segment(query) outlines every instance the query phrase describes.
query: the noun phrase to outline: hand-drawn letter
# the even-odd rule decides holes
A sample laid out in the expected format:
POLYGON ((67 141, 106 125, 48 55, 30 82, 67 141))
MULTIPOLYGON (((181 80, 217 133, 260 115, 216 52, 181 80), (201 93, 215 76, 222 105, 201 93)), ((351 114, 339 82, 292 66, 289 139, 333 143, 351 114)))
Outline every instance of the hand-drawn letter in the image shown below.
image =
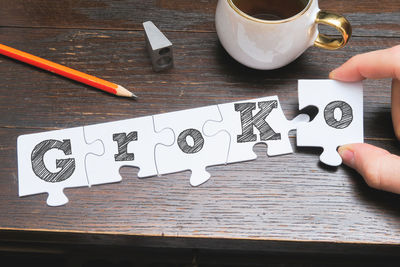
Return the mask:
POLYGON ((117 142, 118 148, 118 154, 114 154, 115 161, 133 161, 134 159, 134 153, 127 153, 127 147, 130 142, 138 140, 138 136, 136 131, 134 132, 130 132, 127 136, 126 133, 119 133, 113 134, 113 140, 117 142))
POLYGON ((327 124, 332 127, 338 129, 343 129, 349 126, 353 120, 353 112, 351 106, 347 103, 343 101, 334 101, 332 102, 331 102, 325 107, 324 112, 324 117, 327 124), (339 120, 336 119, 334 113, 336 109, 340 109, 341 113, 341 119, 339 120))
POLYGON ((185 153, 189 154, 193 154, 199 152, 203 147, 204 143, 204 139, 202 135, 199 130, 193 129, 188 129, 183 131, 182 131, 178 137, 177 142, 180 149, 185 153), (194 144, 193 145, 189 145, 186 139, 189 135, 193 140, 194 144))
POLYGON ((257 140, 257 136, 253 132, 253 126, 257 128, 260 133, 260 137, 261 141, 274 140, 281 140, 281 134, 275 132, 265 120, 266 118, 274 108, 277 108, 277 100, 272 100, 270 101, 263 101, 258 103, 258 105, 261 110, 253 117, 252 110, 254 110, 256 107, 255 103, 239 103, 235 104, 235 111, 240 111, 242 130, 242 134, 237 136, 237 143, 253 142, 257 140))
POLYGON ((55 183, 63 181, 69 178, 73 173, 75 169, 75 161, 73 158, 65 159, 56 159, 56 167, 62 169, 55 173, 49 171, 46 167, 44 163, 44 156, 46 152, 52 149, 58 149, 64 152, 65 155, 72 155, 71 142, 68 138, 62 142, 58 140, 51 140, 53 139, 43 141, 36 145, 32 152, 31 156, 32 168, 34 173, 41 179, 47 182, 55 183))

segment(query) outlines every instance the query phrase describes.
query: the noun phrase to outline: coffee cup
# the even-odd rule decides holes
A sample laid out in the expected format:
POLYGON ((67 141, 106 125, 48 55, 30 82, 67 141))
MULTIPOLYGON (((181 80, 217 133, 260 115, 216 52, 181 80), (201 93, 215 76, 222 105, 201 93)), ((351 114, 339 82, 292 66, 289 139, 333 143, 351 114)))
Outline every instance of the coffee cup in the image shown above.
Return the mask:
POLYGON ((287 65, 301 55, 310 45, 330 50, 338 49, 346 45, 351 35, 351 26, 347 19, 338 14, 322 11, 318 8, 318 0, 219 0, 217 5, 215 19, 217 34, 222 45, 229 54, 237 61, 251 68, 264 70, 275 69, 287 65), (318 32, 318 23, 331 26, 339 31, 340 37, 324 35, 318 32))

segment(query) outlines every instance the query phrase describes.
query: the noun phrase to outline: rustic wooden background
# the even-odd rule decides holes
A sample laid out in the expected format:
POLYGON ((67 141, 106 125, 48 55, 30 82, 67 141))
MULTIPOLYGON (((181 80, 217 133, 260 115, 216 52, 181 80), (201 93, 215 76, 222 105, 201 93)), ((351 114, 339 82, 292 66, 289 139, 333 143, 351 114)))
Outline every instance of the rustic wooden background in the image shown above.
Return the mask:
MULTIPOLYGON (((321 149, 296 148, 294 154, 267 158, 265 146, 255 146, 258 160, 208 168, 213 177, 202 186, 194 188, 189 185, 190 171, 144 179, 137 179, 137 168, 121 168, 122 183, 64 190, 71 202, 61 207, 46 207, 46 194, 18 198, 17 183, 16 140, 19 135, 118 120, 278 94, 286 116, 290 119, 298 113, 297 80, 327 78, 329 72, 355 54, 393 46, 400 43, 400 0, 335 1, 319 0, 320 8, 346 15, 353 27, 353 37, 344 49, 333 51, 310 48, 295 62, 278 70, 260 71, 249 69, 234 61, 220 45, 215 31, 214 14, 217 1, 161 0, 154 1, 102 0, 96 1, 0 0, 0 43, 16 48, 120 84, 134 91, 140 98, 136 101, 115 97, 0 55, 0 241, 5 242, 29 242, 102 244, 217 249, 243 249, 269 251, 336 251, 352 253, 360 248, 365 252, 397 252, 400 241, 400 198, 396 195, 369 189, 358 174, 347 167, 329 168, 317 162, 321 149), (167 72, 154 73, 146 51, 142 22, 152 20, 173 43, 175 67, 167 72)), ((400 146, 393 133, 390 114, 390 80, 385 80, 364 81, 365 142, 382 147, 400 155, 400 146)), ((290 139, 295 146, 294 132, 290 139)))

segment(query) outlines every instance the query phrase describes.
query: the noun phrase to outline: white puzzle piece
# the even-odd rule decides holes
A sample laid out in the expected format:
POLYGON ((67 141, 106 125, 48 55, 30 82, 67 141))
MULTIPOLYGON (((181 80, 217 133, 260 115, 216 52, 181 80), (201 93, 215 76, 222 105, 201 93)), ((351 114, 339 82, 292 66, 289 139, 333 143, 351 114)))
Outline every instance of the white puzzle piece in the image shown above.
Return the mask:
POLYGON ((291 121, 288 121, 283 113, 277 96, 272 96, 255 99, 218 105, 222 117, 222 121, 207 121, 203 128, 205 135, 212 136, 219 132, 224 131, 228 132, 231 138, 230 143, 229 152, 226 156, 226 163, 232 163, 256 159, 257 157, 253 150, 254 145, 260 143, 264 143, 268 146, 267 151, 268 156, 273 156, 285 154, 293 152, 288 135, 289 131, 296 128, 299 124, 309 121, 309 116, 305 114, 301 114, 291 121))
POLYGON ((17 142, 19 196, 24 196, 48 192, 47 204, 50 206, 59 206, 67 203, 68 199, 63 192, 64 188, 88 186, 88 182, 85 170, 84 161, 86 153, 92 153, 101 154, 103 151, 103 146, 101 142, 95 142, 92 144, 86 144, 83 133, 83 127, 78 127, 61 130, 51 131, 33 134, 19 136, 17 142))
POLYGON ((299 107, 300 110, 308 106, 316 106, 319 111, 316 117, 308 124, 299 126, 297 130, 297 146, 322 147, 324 150, 319 159, 327 165, 336 166, 341 164, 342 160, 337 151, 338 146, 351 143, 362 143, 364 138, 363 135, 363 90, 361 82, 351 83, 347 83, 330 80, 299 80, 298 85, 299 107))
POLYGON ((155 161, 155 146, 160 143, 167 145, 172 145, 174 141, 174 136, 172 130, 166 129, 161 129, 160 132, 155 132, 153 120, 152 116, 136 118, 87 126, 84 127, 85 138, 89 142, 99 139, 104 143, 104 154, 100 156, 92 155, 87 155, 86 162, 86 168, 88 175, 90 185, 118 182, 122 180, 119 170, 121 166, 134 166, 139 168, 138 177, 146 177, 158 175, 156 168, 155 161))
POLYGON ((159 174, 164 174, 173 173, 186 170, 191 170, 190 185, 197 186, 205 182, 210 178, 210 174, 206 171, 206 167, 211 166, 225 164, 226 156, 229 146, 229 134, 225 133, 220 133, 211 137, 205 136, 202 131, 202 127, 207 120, 220 120, 221 118, 217 106, 209 106, 200 108, 186 110, 162 114, 154 116, 155 126, 156 130, 167 128, 171 128, 175 134, 175 141, 173 145, 169 146, 157 145, 156 150, 156 163, 159 174))

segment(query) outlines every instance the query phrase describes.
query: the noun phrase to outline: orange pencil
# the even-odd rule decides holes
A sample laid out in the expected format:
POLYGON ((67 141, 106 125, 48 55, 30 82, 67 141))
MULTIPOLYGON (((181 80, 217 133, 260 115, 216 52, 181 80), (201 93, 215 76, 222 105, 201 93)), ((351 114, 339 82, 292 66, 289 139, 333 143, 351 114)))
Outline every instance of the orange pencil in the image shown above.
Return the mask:
POLYGON ((125 97, 137 98, 137 96, 125 88, 121 86, 93 76, 84 73, 61 65, 47 60, 4 45, 0 44, 0 54, 2 54, 9 57, 26 63, 51 72, 91 86, 115 95, 125 97))

